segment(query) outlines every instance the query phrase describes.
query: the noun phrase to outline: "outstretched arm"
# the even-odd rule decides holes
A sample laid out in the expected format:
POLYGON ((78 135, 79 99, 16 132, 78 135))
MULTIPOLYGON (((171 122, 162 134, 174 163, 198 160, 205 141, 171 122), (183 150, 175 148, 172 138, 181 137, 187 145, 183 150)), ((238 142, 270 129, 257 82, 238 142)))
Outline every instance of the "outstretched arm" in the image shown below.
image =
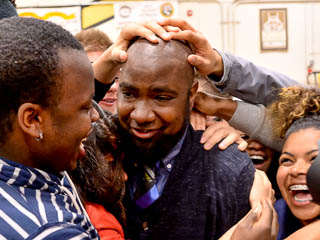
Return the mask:
MULTIPOLYGON (((217 116, 226 120, 229 121, 229 124, 236 129, 257 140, 267 146, 278 151, 281 151, 282 145, 282 139, 274 134, 273 135, 271 119, 267 113, 266 115, 266 110, 264 106, 260 104, 259 105, 251 104, 245 102, 235 101, 231 99, 227 99, 215 96, 201 92, 198 92, 195 98, 194 107, 200 112, 211 116, 212 115, 217 116)), ((211 136, 215 136, 209 128, 207 128, 204 134, 206 142, 211 136)))
POLYGON ((262 104, 265 106, 269 105, 277 96, 278 92, 277 90, 284 87, 300 85, 302 84, 295 81, 287 76, 280 73, 274 72, 263 67, 258 66, 247 60, 240 57, 236 57, 231 54, 219 52, 222 58, 224 69, 223 77, 219 80, 218 78, 214 78, 214 82, 219 89, 243 100, 251 103, 262 104))
POLYGON ((253 103, 259 103, 266 106, 272 102, 277 93, 274 89, 278 89, 284 87, 299 85, 301 84, 280 73, 277 73, 256 65, 244 59, 212 49, 209 43, 203 35, 184 20, 176 19, 166 19, 160 22, 161 25, 171 25, 178 26, 182 31, 177 32, 172 34, 172 38, 188 41, 192 46, 194 54, 190 55, 188 59, 189 63, 195 66, 199 72, 204 75, 208 75, 212 80, 221 90, 241 99, 253 103))

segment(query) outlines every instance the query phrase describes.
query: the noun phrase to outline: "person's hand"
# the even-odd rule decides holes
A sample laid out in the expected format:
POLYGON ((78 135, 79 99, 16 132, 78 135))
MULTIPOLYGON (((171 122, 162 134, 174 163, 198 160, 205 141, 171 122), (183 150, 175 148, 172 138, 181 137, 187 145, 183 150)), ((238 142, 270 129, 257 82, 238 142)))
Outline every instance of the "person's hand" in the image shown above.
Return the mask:
POLYGON ((142 23, 131 23, 124 26, 121 31, 116 41, 93 63, 94 72, 95 78, 99 81, 103 83, 111 83, 113 78, 120 68, 122 63, 124 63, 127 59, 127 52, 126 52, 131 41, 137 37, 141 37, 145 38, 151 42, 155 43, 159 42, 157 36, 162 38, 164 40, 171 40, 171 34, 166 31, 164 27, 160 26, 157 22, 144 22, 142 23))
POLYGON ((165 28, 161 26, 156 22, 142 22, 140 23, 131 23, 124 26, 121 31, 120 34, 115 42, 111 47, 113 58, 114 56, 114 61, 125 62, 127 58, 127 54, 126 51, 131 41, 137 37, 141 37, 146 39, 153 43, 158 43, 158 37, 162 38, 162 39, 167 41, 171 39, 171 34, 167 32, 165 28))
POLYGON ((193 50, 193 54, 188 57, 188 60, 191 65, 195 66, 200 74, 205 75, 213 74, 218 77, 222 77, 224 69, 222 58, 219 53, 212 48, 207 40, 200 32, 196 30, 189 24, 185 20, 169 18, 158 22, 163 26, 172 26, 177 27, 181 29, 181 31, 173 32, 171 34, 173 39, 184 40, 189 42, 193 50))
POLYGON ((233 100, 232 99, 210 94, 200 91, 198 91, 195 96, 195 98, 193 104, 193 108, 197 110, 197 111, 205 114, 209 116, 217 116, 224 119, 225 120, 229 121, 232 117, 237 108, 237 102, 233 100))
POLYGON ((207 127, 203 134, 201 138, 201 143, 204 144, 204 149, 209 150, 216 144, 220 142, 218 146, 220 148, 219 149, 223 150, 230 146, 231 144, 236 143, 238 144, 238 149, 243 152, 246 148, 248 144, 241 136, 241 132, 237 130, 232 127, 225 121, 221 121, 209 120, 211 121, 207 121, 207 127))
POLYGON ((261 206, 249 212, 239 223, 234 230, 230 240, 273 240, 277 238, 278 228, 278 221, 276 212, 272 205, 269 201, 263 200, 261 206))
POLYGON ((265 173, 266 172, 260 171, 262 170, 255 169, 255 173, 254 180, 250 193, 249 200, 252 210, 260 207, 262 201, 266 200, 271 202, 273 203, 275 202, 274 191, 272 187, 271 183, 265 173))
POLYGON ((196 95, 195 96, 193 104, 193 108, 197 109, 197 111, 198 111, 205 114, 209 116, 217 116, 217 114, 219 114, 221 102, 226 101, 228 101, 228 99, 220 96, 214 95, 200 91, 197 91, 196 95))
POLYGON ((219 98, 209 94, 198 90, 195 96, 193 104, 193 108, 194 108, 198 111, 209 116, 216 116, 216 113, 220 110, 218 109, 219 103, 219 98))
POLYGON ((190 122, 194 130, 205 130, 207 125, 207 115, 204 114, 193 110, 191 113, 190 118, 190 122))

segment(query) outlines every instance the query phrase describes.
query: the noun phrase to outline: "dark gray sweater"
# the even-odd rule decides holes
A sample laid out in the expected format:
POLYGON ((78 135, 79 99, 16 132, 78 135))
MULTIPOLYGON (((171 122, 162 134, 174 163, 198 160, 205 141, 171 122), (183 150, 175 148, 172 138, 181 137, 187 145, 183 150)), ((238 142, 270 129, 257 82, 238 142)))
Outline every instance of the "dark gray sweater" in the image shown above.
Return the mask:
MULTIPOLYGON (((190 127, 181 150, 175 160, 174 166, 161 196, 147 210, 141 211, 137 209, 127 195, 124 202, 127 210, 127 215, 128 221, 125 230, 126 239, 139 239, 166 240, 170 239, 175 240, 182 239, 186 240, 217 239, 247 213, 250 208, 248 199, 254 176, 254 168, 247 154, 239 151, 236 145, 233 145, 226 150, 222 151, 215 147, 208 151, 204 150, 203 145, 199 143, 203 131, 195 131, 190 127)), ((134 169, 127 169, 129 178, 135 173, 134 169)))

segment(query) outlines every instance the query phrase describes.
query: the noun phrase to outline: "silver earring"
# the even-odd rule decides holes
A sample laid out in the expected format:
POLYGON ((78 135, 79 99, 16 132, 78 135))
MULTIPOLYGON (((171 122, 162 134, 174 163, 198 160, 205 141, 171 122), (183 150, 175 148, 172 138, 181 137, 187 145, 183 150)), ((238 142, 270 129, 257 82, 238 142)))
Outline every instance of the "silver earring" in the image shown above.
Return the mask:
POLYGON ((43 134, 44 133, 40 132, 39 137, 35 138, 37 142, 38 141, 39 142, 43 140, 43 134))

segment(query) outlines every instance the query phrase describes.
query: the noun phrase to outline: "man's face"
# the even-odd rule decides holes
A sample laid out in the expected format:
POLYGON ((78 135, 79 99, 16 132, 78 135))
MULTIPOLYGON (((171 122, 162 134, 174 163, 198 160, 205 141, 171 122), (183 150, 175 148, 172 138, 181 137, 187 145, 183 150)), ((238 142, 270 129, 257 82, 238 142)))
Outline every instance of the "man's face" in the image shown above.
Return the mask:
POLYGON ((118 99, 118 113, 121 126, 129 133, 134 144, 140 149, 151 150, 158 144, 166 144, 165 139, 171 138, 177 134, 182 129, 187 118, 190 98, 188 93, 189 89, 188 81, 184 79, 183 68, 176 67, 172 69, 172 64, 156 65, 152 64, 152 62, 145 59, 136 59, 132 61, 129 60, 121 73, 119 84, 118 99))
POLYGON ((98 114, 92 107, 92 98, 94 94, 94 79, 92 67, 85 53, 80 51, 72 50, 65 51, 60 52, 61 65, 63 70, 62 77, 62 84, 59 95, 60 95, 57 106, 52 109, 45 109, 45 123, 43 131, 42 150, 46 155, 47 162, 45 168, 51 167, 50 171, 55 171, 70 170, 75 168, 77 159, 84 155, 84 148, 80 146, 83 139, 89 135, 91 128, 91 124, 98 119, 98 114))

